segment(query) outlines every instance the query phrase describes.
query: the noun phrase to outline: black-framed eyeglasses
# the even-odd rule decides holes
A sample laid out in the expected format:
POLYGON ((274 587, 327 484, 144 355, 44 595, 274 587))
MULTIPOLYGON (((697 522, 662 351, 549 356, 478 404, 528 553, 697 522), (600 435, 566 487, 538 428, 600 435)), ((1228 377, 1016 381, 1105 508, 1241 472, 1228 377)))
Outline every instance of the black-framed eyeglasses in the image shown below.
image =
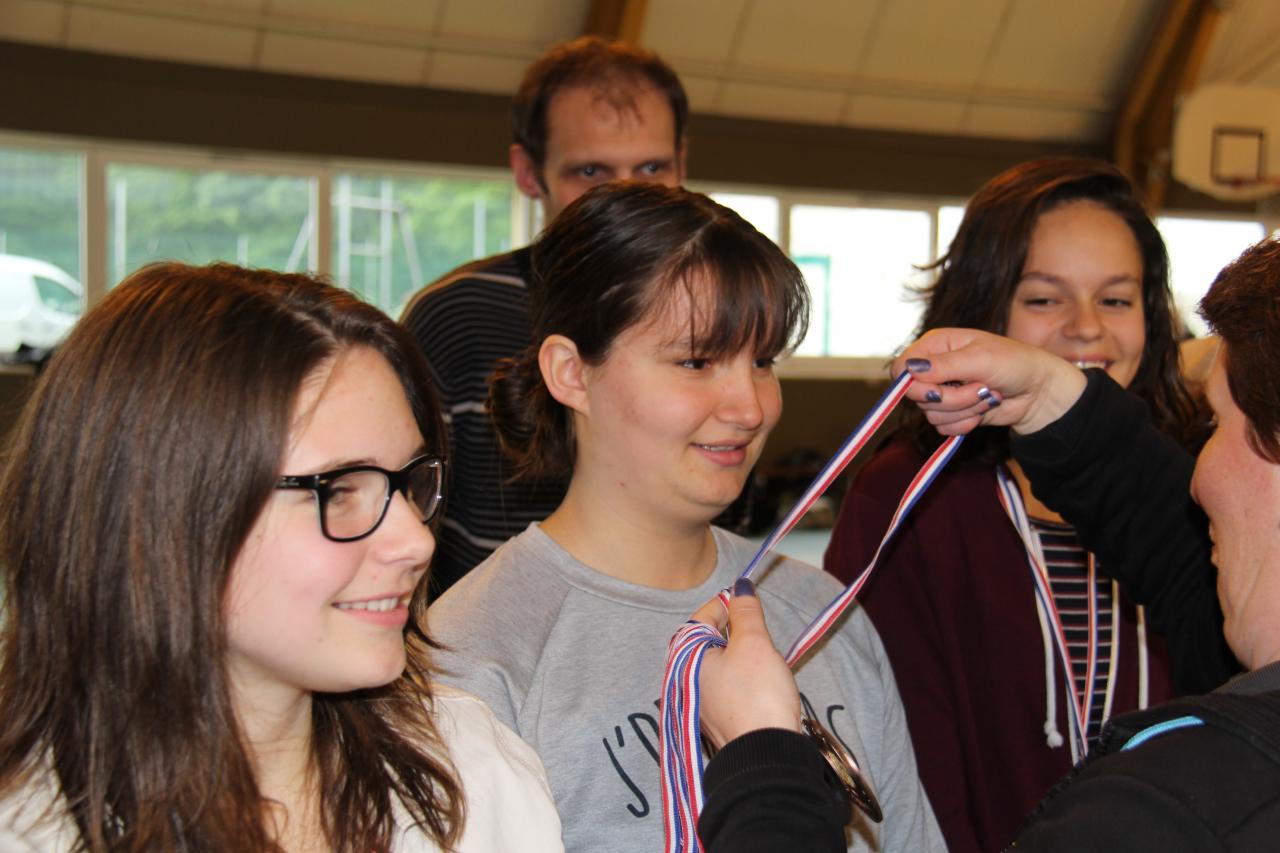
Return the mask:
POLYGON ((309 490, 315 494, 321 529, 324 537, 337 542, 352 542, 371 535, 384 520, 393 494, 399 491, 417 511, 424 525, 432 519, 441 505, 445 459, 426 453, 413 459, 396 472, 371 465, 357 465, 311 475, 280 477, 276 489, 309 490))

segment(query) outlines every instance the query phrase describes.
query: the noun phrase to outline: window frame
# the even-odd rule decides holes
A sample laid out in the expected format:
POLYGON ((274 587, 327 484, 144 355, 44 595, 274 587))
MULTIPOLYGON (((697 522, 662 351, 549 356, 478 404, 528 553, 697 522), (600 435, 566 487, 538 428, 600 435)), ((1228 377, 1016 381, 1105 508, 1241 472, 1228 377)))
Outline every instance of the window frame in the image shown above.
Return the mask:
POLYGON ((111 283, 107 224, 109 197, 107 173, 110 164, 299 177, 310 180, 310 207, 314 215, 307 253, 307 269, 326 275, 331 274, 334 227, 331 199, 337 178, 344 173, 364 173, 397 178, 475 180, 499 180, 513 184, 512 245, 523 245, 532 240, 533 204, 516 189, 507 169, 350 158, 329 158, 190 146, 166 145, 66 137, 0 130, 0 146, 80 156, 80 267, 74 274, 84 285, 86 311, 104 297, 111 283))
MULTIPOLYGON (((540 206, 516 189, 508 169, 390 160, 322 157, 197 146, 169 145, 53 135, 0 129, 0 146, 80 156, 80 267, 74 274, 84 285, 86 310, 99 302, 109 288, 107 214, 108 199, 107 166, 117 164, 303 177, 311 180, 311 208, 315 214, 307 252, 307 268, 323 274, 331 274, 334 226, 331 201, 338 176, 353 173, 412 179, 498 180, 512 184, 512 246, 531 243, 542 224, 540 206)), ((931 263, 938 260, 939 211, 942 207, 966 205, 968 199, 949 195, 928 196, 898 193, 833 191, 693 179, 686 181, 688 188, 701 192, 768 196, 777 199, 779 245, 791 255, 791 210, 799 205, 915 211, 929 214, 931 263)), ((777 372, 781 378, 878 380, 884 378, 893 353, 882 356, 796 356, 780 361, 777 372)), ((1261 223, 1266 235, 1280 231, 1280 206, 1262 202, 1256 214, 1178 209, 1160 210, 1159 216, 1261 223)))
MULTIPOLYGON (((937 240, 940 208, 965 204, 967 200, 948 195, 918 196, 894 193, 831 191, 758 185, 691 180, 686 182, 687 188, 704 193, 729 193, 747 195, 767 195, 779 199, 779 245, 791 258, 791 212, 795 206, 809 206, 897 210, 927 213, 930 220, 930 264, 938 259, 937 240)), ((836 379, 879 380, 886 377, 894 353, 887 353, 882 356, 793 356, 779 361, 776 372, 782 379, 836 379)))

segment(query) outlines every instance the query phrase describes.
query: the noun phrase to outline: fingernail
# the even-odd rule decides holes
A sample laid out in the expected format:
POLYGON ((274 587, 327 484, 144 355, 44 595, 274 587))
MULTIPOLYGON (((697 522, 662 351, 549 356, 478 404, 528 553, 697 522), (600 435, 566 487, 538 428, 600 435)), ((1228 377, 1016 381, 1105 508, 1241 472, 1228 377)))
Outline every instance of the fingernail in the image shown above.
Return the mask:
POLYGON ((987 398, 985 398, 989 408, 994 408, 1000 406, 1002 402, 1002 398, 995 392, 991 392, 987 398))
POLYGON ((928 390, 925 395, 925 401, 929 403, 940 403, 942 399, 941 394, 935 390, 928 390))
POLYGON ((753 582, 748 578, 744 577, 738 579, 735 583, 733 589, 735 596, 755 596, 755 590, 753 582))
POLYGON ((984 386, 977 391, 977 397, 985 402, 989 402, 992 396, 992 392, 988 388, 984 386))
POLYGON ((908 358, 905 363, 907 370, 913 373, 925 372, 931 369, 932 365, 928 359, 920 358, 908 358))

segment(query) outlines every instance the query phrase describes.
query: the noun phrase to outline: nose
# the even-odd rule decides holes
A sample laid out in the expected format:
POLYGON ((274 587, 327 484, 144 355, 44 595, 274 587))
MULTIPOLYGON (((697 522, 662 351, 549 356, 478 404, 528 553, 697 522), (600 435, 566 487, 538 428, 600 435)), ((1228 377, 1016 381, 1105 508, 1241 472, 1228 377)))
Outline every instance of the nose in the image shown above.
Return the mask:
POLYGON ((1102 336, 1104 328, 1098 308, 1092 300, 1084 299, 1073 303, 1071 314, 1064 330, 1067 336, 1087 340, 1093 340, 1102 336))
POLYGON ((761 395, 766 392, 761 386, 762 379, 757 374, 753 361, 748 358, 739 358, 726 367, 718 415, 721 420, 745 430, 758 430, 764 421, 765 411, 761 395))
POLYGON ((377 537, 380 548, 380 555, 386 562, 401 562, 424 567, 434 552, 435 540, 430 528, 423 523, 421 513, 400 491, 395 491, 392 495, 384 520, 373 536, 377 537))
POLYGON ((1208 460, 1211 465, 1212 456, 1215 451, 1216 434, 1208 439, 1197 458, 1190 486, 1190 496, 1195 503, 1203 508, 1202 492, 1204 479, 1206 475, 1205 467, 1208 460))

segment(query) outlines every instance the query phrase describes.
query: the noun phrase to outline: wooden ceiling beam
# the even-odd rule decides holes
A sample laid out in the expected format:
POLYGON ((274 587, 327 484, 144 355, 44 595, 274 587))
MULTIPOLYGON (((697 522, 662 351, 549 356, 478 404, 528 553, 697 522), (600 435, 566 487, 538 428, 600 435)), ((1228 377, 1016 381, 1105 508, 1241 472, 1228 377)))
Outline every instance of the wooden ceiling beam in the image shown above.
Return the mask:
POLYGON ((1170 178, 1172 133, 1175 113, 1179 99, 1194 88, 1221 14, 1220 0, 1170 0, 1127 90, 1115 126, 1112 149, 1114 161, 1139 187, 1149 212, 1153 215, 1162 208, 1170 178))
POLYGON ((591 0, 583 30, 584 35, 597 35, 610 40, 616 40, 639 45, 647 10, 647 0, 591 0))

